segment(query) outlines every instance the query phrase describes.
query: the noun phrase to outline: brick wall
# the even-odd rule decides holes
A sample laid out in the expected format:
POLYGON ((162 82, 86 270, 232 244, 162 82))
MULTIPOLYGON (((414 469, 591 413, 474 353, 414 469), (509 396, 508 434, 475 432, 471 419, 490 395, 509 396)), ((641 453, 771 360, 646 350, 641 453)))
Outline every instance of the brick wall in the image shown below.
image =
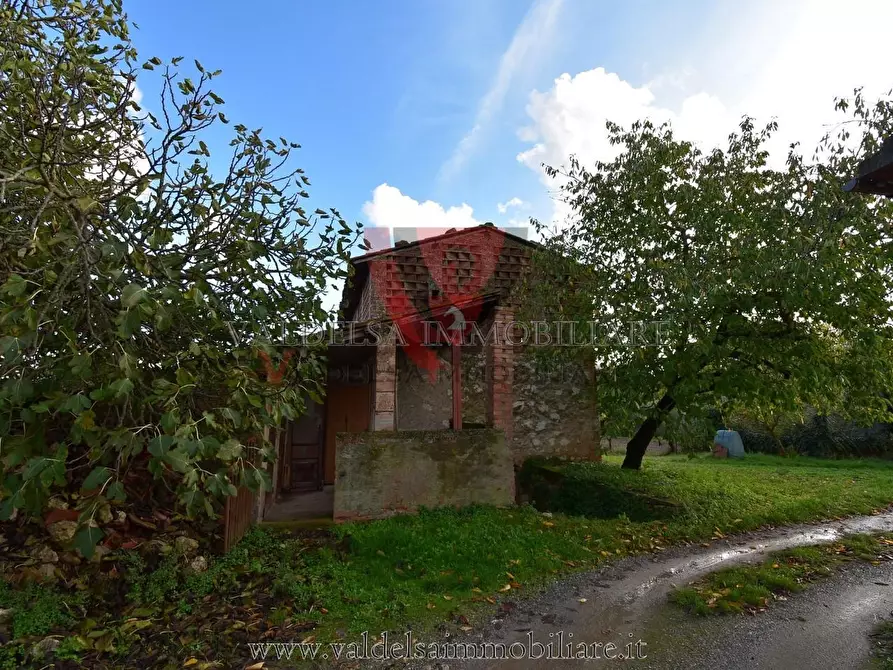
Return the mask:
POLYGON ((373 400, 372 431, 391 431, 395 429, 397 401, 396 390, 396 345, 383 343, 375 348, 375 369, 373 383, 373 400))
POLYGON ((445 238, 430 240, 423 245, 398 246, 379 256, 368 260, 370 274, 359 299, 355 319, 376 318, 386 313, 392 315, 428 310, 432 280, 443 295, 467 295, 469 291, 480 294, 499 293, 507 296, 518 283, 530 266, 532 251, 530 246, 504 235, 497 228, 484 226, 461 230, 445 238))
POLYGON ((419 507, 458 506, 473 504, 511 505, 515 500, 513 462, 512 455, 501 432, 487 429, 458 431, 427 431, 364 433, 344 433, 337 436, 336 480, 334 504, 334 517, 336 521, 377 518, 413 511, 419 507))

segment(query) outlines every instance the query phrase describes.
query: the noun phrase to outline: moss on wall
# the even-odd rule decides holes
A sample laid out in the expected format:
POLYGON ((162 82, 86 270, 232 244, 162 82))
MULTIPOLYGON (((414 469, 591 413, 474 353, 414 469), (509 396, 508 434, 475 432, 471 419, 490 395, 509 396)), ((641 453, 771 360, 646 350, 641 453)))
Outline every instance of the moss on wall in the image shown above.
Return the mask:
POLYGON ((380 517, 413 510, 419 507, 458 506, 473 504, 508 505, 514 503, 514 472, 512 456, 501 431, 490 429, 472 429, 460 431, 402 431, 396 432, 342 433, 337 435, 335 506, 335 520, 380 517))

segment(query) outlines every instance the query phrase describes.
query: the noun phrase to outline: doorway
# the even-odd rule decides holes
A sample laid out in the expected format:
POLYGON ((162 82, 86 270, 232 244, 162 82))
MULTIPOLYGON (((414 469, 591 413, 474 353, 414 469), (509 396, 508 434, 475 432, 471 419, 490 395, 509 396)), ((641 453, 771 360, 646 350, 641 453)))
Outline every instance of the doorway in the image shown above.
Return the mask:
POLYGON ((296 420, 288 421, 282 435, 283 466, 281 470, 280 484, 282 492, 304 492, 322 490, 323 481, 324 406, 308 400, 306 412, 296 420))
POLYGON ((327 399, 325 449, 325 457, 324 480, 326 484, 333 484, 335 480, 336 442, 336 434, 342 432, 365 432, 370 428, 371 406, 371 384, 330 384, 327 390, 327 399))

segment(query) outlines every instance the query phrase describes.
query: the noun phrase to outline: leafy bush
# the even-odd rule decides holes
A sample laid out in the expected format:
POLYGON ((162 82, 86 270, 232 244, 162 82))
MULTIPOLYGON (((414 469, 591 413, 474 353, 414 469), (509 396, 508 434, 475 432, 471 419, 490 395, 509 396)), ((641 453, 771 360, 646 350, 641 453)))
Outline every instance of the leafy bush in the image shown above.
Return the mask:
MULTIPOLYGON (((87 0, 76 3, 14 0, 0 5, 0 41, 4 46, 0 88, 0 183, 0 277, 0 439, 3 450, 0 514, 7 519, 17 508, 37 516, 54 489, 81 489, 83 526, 108 502, 125 499, 125 472, 129 490, 149 488, 144 480, 168 480, 156 490, 175 489, 188 512, 215 515, 217 501, 243 484, 252 488, 269 485, 264 465, 276 455, 264 431, 302 412, 305 394, 316 399, 326 369, 318 347, 297 354, 272 345, 271 332, 285 344, 299 344, 301 334, 329 319, 320 298, 331 281, 345 278, 344 260, 358 233, 334 210, 305 210, 309 179, 289 162, 297 144, 234 125, 225 171, 214 173, 207 138, 228 122, 219 96, 208 87, 217 75, 196 61, 191 79, 179 59, 138 61, 119 1, 87 0), (147 78, 158 69, 166 113, 160 118, 142 109, 134 99, 136 72, 147 78)), ((102 535, 97 529, 84 537, 94 544, 102 535)))
POLYGON ((732 418, 734 428, 739 432, 746 450, 751 452, 795 454, 826 458, 893 456, 893 424, 877 423, 870 426, 862 426, 835 414, 824 416, 807 407, 803 413, 794 413, 773 417, 771 422, 757 420, 751 413, 739 412, 732 418))
POLYGON ((697 453, 711 450, 715 433, 722 425, 721 418, 716 410, 703 415, 685 415, 675 410, 670 413, 657 434, 674 446, 674 450, 684 453, 697 453))
POLYGON ((161 558, 155 569, 147 571, 144 559, 138 554, 127 554, 124 562, 127 567, 126 573, 129 585, 128 598, 138 604, 153 605, 164 601, 178 591, 180 583, 181 567, 178 563, 178 556, 173 552, 161 558))

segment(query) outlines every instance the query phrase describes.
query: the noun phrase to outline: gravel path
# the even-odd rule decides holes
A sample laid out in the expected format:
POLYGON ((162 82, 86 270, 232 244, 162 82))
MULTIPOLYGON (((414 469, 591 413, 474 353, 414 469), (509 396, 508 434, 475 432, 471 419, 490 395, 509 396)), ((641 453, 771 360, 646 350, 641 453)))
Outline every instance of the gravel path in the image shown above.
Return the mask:
MULTIPOLYGON (((508 612, 498 610, 487 625, 468 634, 455 631, 441 641, 511 643, 527 644, 529 639, 548 644, 563 630, 565 643, 613 643, 621 654, 628 644, 641 640, 646 644, 638 648, 647 658, 624 661, 627 667, 658 668, 810 668, 864 668, 870 650, 867 632, 893 608, 893 566, 853 565, 831 579, 758 616, 697 619, 666 608, 667 595, 674 588, 725 566, 762 561, 766 552, 829 541, 850 533, 893 530, 893 511, 874 516, 856 517, 839 521, 766 530, 732 537, 703 546, 677 547, 658 554, 627 558, 601 570, 575 575, 560 581, 540 594, 518 603, 508 612)), ((473 661, 462 660, 400 661, 374 664, 381 668, 431 669, 484 668, 493 669, 554 668, 617 665, 618 661, 541 660, 528 659, 473 661)), ((376 667, 366 662, 362 667, 376 667)))

